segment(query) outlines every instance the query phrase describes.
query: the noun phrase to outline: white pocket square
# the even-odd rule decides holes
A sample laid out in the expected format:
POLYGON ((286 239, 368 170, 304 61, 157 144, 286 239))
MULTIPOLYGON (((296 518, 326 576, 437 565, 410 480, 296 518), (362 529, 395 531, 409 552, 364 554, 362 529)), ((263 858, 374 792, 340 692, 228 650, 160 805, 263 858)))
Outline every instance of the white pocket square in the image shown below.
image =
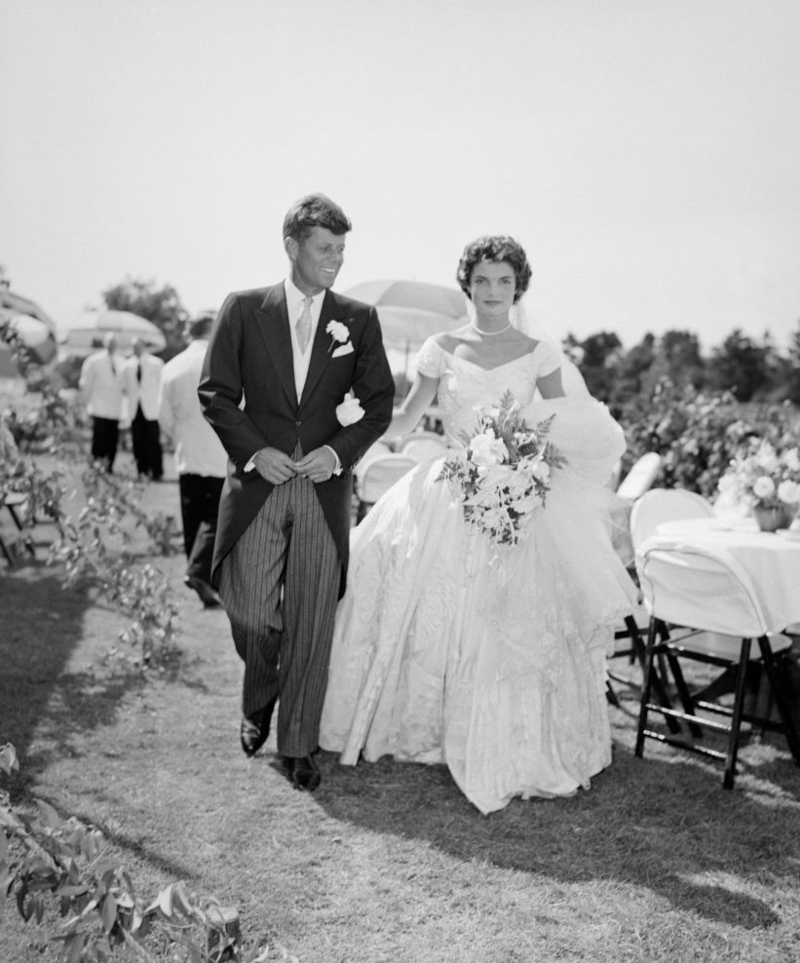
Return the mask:
POLYGON ((332 358, 346 355, 354 351, 354 347, 351 341, 346 343, 340 346, 335 349, 332 353, 332 358))

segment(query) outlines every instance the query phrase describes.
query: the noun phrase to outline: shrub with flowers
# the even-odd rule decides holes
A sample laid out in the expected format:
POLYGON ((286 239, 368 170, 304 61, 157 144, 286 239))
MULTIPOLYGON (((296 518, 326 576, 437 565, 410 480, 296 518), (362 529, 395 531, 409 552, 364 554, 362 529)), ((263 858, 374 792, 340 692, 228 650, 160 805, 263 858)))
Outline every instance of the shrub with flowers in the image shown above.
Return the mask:
POLYGON ((566 460, 547 438, 554 415, 531 427, 520 417, 519 408, 511 393, 507 391, 498 406, 488 411, 477 405, 478 421, 474 434, 461 433, 466 450, 463 456, 452 456, 445 461, 439 479, 449 481, 461 500, 466 521, 484 531, 498 544, 514 545, 519 541, 532 514, 543 506, 550 487, 551 471, 564 465, 566 460))
POLYGON ((720 492, 754 508, 788 508, 793 514, 800 506, 800 452, 796 446, 778 451, 770 441, 752 439, 748 446, 736 454, 719 483, 720 492))

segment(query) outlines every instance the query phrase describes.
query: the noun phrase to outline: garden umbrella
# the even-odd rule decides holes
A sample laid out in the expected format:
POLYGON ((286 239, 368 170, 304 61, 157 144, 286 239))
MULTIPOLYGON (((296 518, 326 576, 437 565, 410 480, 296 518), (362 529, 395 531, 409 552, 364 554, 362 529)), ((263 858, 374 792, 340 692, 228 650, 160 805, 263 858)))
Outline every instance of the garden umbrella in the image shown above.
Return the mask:
POLYGON ((13 341, 26 349, 30 360, 42 364, 51 360, 56 355, 56 323, 34 302, 6 289, 0 291, 0 343, 0 351, 11 354, 13 341))
POLYGON ((43 322, 38 318, 23 314, 18 314, 11 317, 8 321, 6 340, 12 339, 25 348, 30 359, 41 364, 47 363, 55 356, 57 348, 54 332, 43 322))
POLYGON ((348 290, 346 295, 376 306, 385 342, 397 346, 409 344, 419 346, 429 336, 443 330, 451 330, 466 322, 466 303, 464 294, 454 287, 403 279, 365 281, 348 290))
POLYGON ((165 336, 159 328, 148 320, 131 312, 107 309, 85 313, 69 326, 61 340, 68 354, 87 354, 99 347, 107 334, 115 334, 120 350, 129 350, 134 339, 141 338, 150 351, 157 352, 162 351, 166 346, 165 336))
POLYGON ((393 371, 407 375, 414 356, 425 340, 433 334, 462 326, 467 321, 465 296, 458 289, 436 284, 400 279, 366 281, 351 288, 345 293, 350 297, 374 305, 377 311, 387 352, 393 371))

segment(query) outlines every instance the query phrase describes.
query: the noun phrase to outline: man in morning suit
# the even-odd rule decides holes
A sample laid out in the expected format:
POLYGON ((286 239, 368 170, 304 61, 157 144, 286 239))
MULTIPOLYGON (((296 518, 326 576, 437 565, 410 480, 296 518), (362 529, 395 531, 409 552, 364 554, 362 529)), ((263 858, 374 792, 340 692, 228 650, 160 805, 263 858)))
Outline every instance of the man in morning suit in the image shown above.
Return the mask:
POLYGON ((80 396, 85 400, 92 422, 91 456, 93 461, 101 463, 107 472, 112 473, 119 441, 119 425, 122 415, 125 390, 124 359, 117 354, 117 342, 113 333, 106 333, 101 350, 89 355, 82 364, 79 382, 80 396))
POLYGON ((274 286, 229 294, 216 319, 203 367, 198 393, 207 419, 217 432, 229 456, 228 472, 221 496, 212 575, 230 620, 234 643, 244 663, 243 708, 240 736, 245 755, 253 756, 268 738, 274 705, 278 699, 277 743, 287 774, 296 787, 312 791, 321 780, 314 757, 326 684, 336 602, 344 592, 347 569, 353 466, 391 422, 394 388, 375 309, 330 291, 343 263, 345 236, 352 226, 342 210, 322 194, 312 194, 298 200, 284 217, 283 242, 291 265, 288 279, 274 286), (336 412, 349 392, 355 397, 358 421, 336 412))
POLYGON ((139 475, 157 481, 163 477, 163 457, 158 416, 160 380, 164 361, 150 353, 144 340, 138 337, 133 340, 133 356, 125 367, 126 385, 131 417, 131 437, 134 457, 139 475))

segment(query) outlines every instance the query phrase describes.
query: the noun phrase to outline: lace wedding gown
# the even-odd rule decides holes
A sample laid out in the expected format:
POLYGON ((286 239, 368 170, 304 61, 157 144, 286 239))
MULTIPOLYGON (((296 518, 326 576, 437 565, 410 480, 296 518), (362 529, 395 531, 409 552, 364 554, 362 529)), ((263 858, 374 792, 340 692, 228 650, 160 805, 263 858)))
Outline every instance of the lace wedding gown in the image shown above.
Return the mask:
POLYGON ((417 763, 446 763, 463 794, 484 814, 501 808, 513 797, 571 795, 611 762, 611 737, 605 697, 605 656, 615 628, 634 605, 635 587, 611 546, 606 505, 610 494, 603 484, 624 447, 621 430, 603 405, 587 397, 532 401, 537 379, 559 365, 556 351, 541 341, 531 353, 488 371, 450 354, 430 339, 419 354, 418 370, 440 379, 438 396, 450 445, 459 448, 458 430, 472 431, 476 423, 475 405, 492 406, 510 389, 532 425, 555 412, 550 438, 569 460, 565 468, 554 470, 545 506, 533 516, 524 539, 517 546, 500 546, 464 520, 461 505, 447 481, 438 480, 443 458, 420 465, 387 492, 353 531, 347 593, 338 608, 320 742, 322 749, 340 752, 342 764, 355 764, 361 754, 371 762, 385 754, 417 763))

